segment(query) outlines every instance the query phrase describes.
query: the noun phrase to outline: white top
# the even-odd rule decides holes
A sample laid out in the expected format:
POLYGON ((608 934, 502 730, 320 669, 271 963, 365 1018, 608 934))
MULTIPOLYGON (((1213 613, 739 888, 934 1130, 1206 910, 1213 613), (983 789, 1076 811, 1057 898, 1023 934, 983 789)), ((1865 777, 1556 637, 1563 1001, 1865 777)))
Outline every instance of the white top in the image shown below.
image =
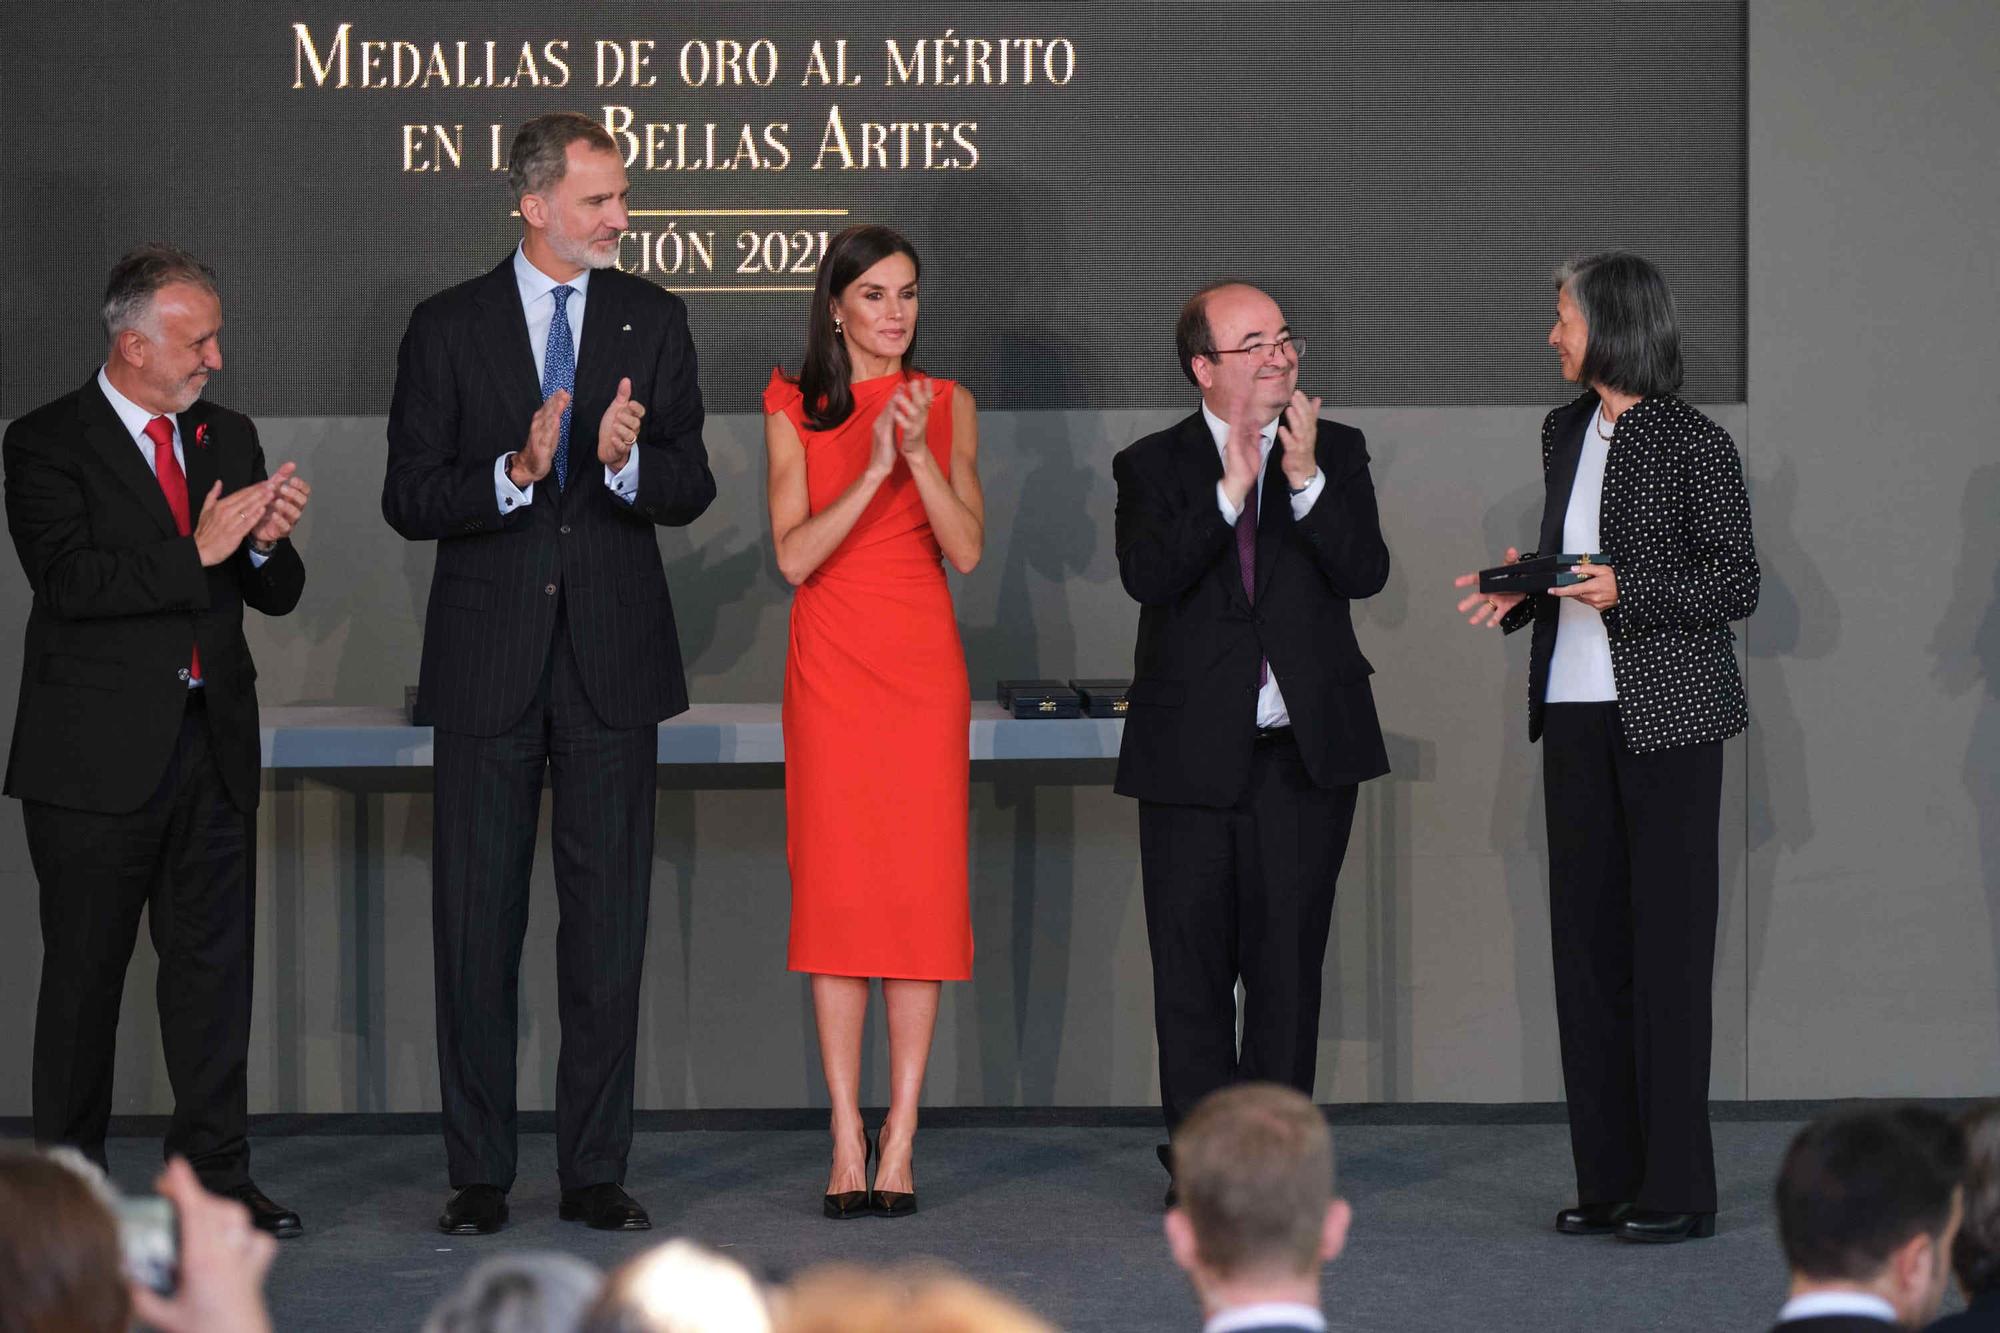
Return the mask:
MULTIPOLYGON (((1558 599, 1559 619, 1545 699, 1548 703, 1615 701, 1617 694, 1608 638, 1601 614, 1574 597, 1558 599)), ((1601 406, 1584 429, 1583 442, 1562 533, 1562 553, 1600 553, 1600 520, 1603 485, 1613 425, 1601 406)))
POLYGON ((1275 1327, 1297 1328, 1315 1333, 1324 1333, 1328 1325, 1322 1313, 1311 1306, 1286 1302, 1268 1302, 1221 1311, 1206 1321, 1203 1333, 1233 1333, 1241 1329, 1275 1327))
MULTIPOLYGON (((539 373, 545 365, 548 336, 555 312, 554 288, 562 285, 573 288, 565 307, 572 334, 572 344, 577 364, 581 366, 583 325, 590 269, 560 284, 528 261, 522 248, 517 246, 513 264, 539 384, 539 373)), ((534 483, 524 489, 515 487, 506 472, 512 454, 503 454, 495 464, 495 500, 503 514, 533 502, 534 483)), ((615 473, 604 465, 605 484, 628 505, 637 499, 639 452, 634 446, 623 469, 615 473)), ((572 478, 579 445, 587 447, 589 457, 595 458, 595 428, 583 429, 584 424, 575 417, 573 402, 570 439, 572 478)))
POLYGON ((1854 1316, 1879 1319, 1892 1326, 1898 1322, 1895 1309, 1887 1300, 1871 1293, 1855 1291, 1820 1291, 1801 1294, 1788 1300, 1779 1313, 1779 1322, 1834 1316, 1854 1316))
MULTIPOLYGON (((1275 671, 1270 671, 1260 690, 1257 703, 1256 724, 1259 729, 1289 725, 1289 716, 1275 671)), ((1289 496, 1294 521, 1305 518, 1324 489, 1325 479, 1323 470, 1316 470, 1314 477, 1300 492, 1289 496)), ((1256 485, 1261 493, 1280 418, 1275 418, 1259 432, 1260 466, 1256 485)), ((1203 402, 1202 414, 1211 431, 1219 453, 1225 452, 1230 427, 1203 402)), ((1243 508, 1233 505, 1224 493, 1222 483, 1218 480, 1216 493, 1219 511, 1233 529, 1243 508)))

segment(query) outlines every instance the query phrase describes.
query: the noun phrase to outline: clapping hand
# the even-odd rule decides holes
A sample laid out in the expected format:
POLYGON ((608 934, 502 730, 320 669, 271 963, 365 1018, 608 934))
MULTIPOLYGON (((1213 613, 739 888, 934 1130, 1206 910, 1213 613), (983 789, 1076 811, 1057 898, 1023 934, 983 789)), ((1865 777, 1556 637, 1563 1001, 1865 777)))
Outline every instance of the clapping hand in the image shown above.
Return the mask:
POLYGON ((287 461, 269 480, 272 490, 272 498, 261 519, 250 533, 251 542, 266 548, 289 536, 302 514, 310 495, 310 485, 296 475, 296 464, 287 461))
POLYGON ((601 419, 598 435, 597 454, 599 461, 615 473, 623 469, 639 436, 641 422, 646 410, 645 405, 633 398, 630 377, 621 378, 617 394, 601 419))
POLYGON ((1238 510, 1243 508, 1261 470, 1262 458, 1259 426, 1253 420, 1255 383, 1248 380, 1229 405, 1229 429, 1224 448, 1222 485, 1225 495, 1238 510))
POLYGON ((1291 491, 1301 490, 1312 481, 1318 470, 1316 459, 1316 437, 1318 416, 1324 401, 1319 397, 1308 398, 1302 391, 1295 390, 1285 409, 1277 433, 1278 441, 1282 448, 1281 466, 1291 491))
MULTIPOLYGON (((233 557, 253 531, 264 519, 273 502, 277 487, 274 479, 266 479, 223 496, 220 480, 212 485, 204 499, 199 519, 192 533, 201 565, 212 568, 233 557)), ((281 468, 280 477, 290 475, 281 468)))
POLYGON ((517 488, 524 489, 548 475, 553 465, 554 453, 560 438, 562 416, 569 406, 571 397, 569 390, 557 390, 549 395, 531 420, 527 439, 522 448, 512 456, 507 469, 508 478, 517 488))
MULTIPOLYGON (((1524 599, 1525 593, 1483 593, 1475 591, 1458 602, 1459 613, 1470 612, 1469 623, 1474 626, 1485 625, 1497 628, 1506 614, 1524 599)), ((1454 579, 1454 587, 1476 587, 1479 579, 1478 573, 1466 573, 1454 579)), ((1521 558, 1518 549, 1510 546, 1505 553, 1505 563, 1515 563, 1521 558)))
POLYGON ((927 378, 916 378, 899 385, 891 398, 885 415, 893 413, 898 433, 899 448, 907 461, 920 457, 925 452, 928 418, 936 393, 934 383, 927 378))

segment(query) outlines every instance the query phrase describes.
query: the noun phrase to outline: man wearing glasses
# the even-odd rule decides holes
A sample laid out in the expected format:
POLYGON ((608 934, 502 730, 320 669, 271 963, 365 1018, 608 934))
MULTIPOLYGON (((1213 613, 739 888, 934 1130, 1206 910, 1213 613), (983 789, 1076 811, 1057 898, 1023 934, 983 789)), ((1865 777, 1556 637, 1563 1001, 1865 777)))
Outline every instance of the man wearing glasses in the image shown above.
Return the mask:
POLYGON ((1183 371, 1201 393, 1200 410, 1116 455, 1116 546, 1122 583, 1142 607, 1116 790, 1140 802, 1142 878, 1153 973, 1163 1107, 1169 1134, 1204 1095, 1227 1083, 1260 1080, 1289 1084, 1310 1096, 1314 1085, 1322 970, 1335 892, 1360 783, 1389 770, 1368 679, 1350 621, 1349 601, 1379 592, 1389 569, 1361 432, 1317 417, 1321 402, 1296 387, 1304 343, 1269 294, 1228 282, 1196 292, 1181 311, 1175 335, 1183 371), (1240 1048, 1234 991, 1240 978, 1245 991, 1240 1048))

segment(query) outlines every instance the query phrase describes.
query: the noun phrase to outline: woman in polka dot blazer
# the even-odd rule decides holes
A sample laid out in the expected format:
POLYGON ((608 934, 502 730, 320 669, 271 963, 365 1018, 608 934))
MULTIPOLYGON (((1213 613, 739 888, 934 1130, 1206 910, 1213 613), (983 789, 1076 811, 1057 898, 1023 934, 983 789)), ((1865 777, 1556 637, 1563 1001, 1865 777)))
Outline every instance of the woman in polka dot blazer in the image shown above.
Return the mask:
POLYGON ((1541 446, 1546 495, 1538 550, 1587 556, 1573 568, 1584 580, 1533 596, 1471 593, 1459 605, 1472 621, 1513 631, 1532 624, 1529 712, 1530 740, 1546 737, 1544 768, 1555 985, 1579 1204, 1558 1214, 1557 1230, 1662 1243, 1713 1234, 1716 1194, 1707 1105, 1719 871, 1717 846, 1724 740, 1746 728, 1748 711, 1729 624, 1756 609, 1760 579, 1739 455, 1726 431, 1682 400, 1680 342, 1671 295, 1660 271, 1640 256, 1612 252, 1570 262, 1557 271, 1557 321, 1549 336, 1566 378, 1589 391, 1544 419, 1541 446))

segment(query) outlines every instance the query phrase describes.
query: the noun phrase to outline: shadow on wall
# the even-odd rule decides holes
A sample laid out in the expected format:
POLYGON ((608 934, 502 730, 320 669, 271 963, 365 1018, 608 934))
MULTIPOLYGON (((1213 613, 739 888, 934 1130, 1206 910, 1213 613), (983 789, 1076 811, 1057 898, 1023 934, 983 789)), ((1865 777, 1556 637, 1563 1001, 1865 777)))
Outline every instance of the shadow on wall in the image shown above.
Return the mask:
POLYGON ((1933 676, 1947 696, 1955 698, 1976 690, 1978 700, 1962 771, 1968 797, 1978 820, 1981 876, 1996 964, 2000 968, 2000 532, 1992 518, 2000 509, 2000 465, 1989 464, 1974 471, 1966 486, 1961 512, 1962 547, 1954 574, 1952 599, 1929 647, 1934 660, 1933 676))
POLYGON ((1795 526, 1801 480, 1795 462, 1785 457, 1770 478, 1752 484, 1753 521, 1761 571, 1761 591, 1757 613, 1740 628, 1748 655, 1746 687, 1750 693, 1748 743, 1748 844, 1754 884, 1750 885, 1747 920, 1747 971, 1753 985, 1760 973, 1780 857, 1808 843, 1813 835, 1811 787, 1805 730, 1778 659, 1817 660, 1829 656, 1840 642, 1841 624, 1840 600, 1800 542, 1795 526))
MULTIPOLYGON (((1075 847, 1075 796, 1062 786, 1040 791, 1031 779, 996 777, 993 802, 975 801, 973 840, 980 847, 1009 847, 1005 886, 974 881, 974 932, 981 944, 972 1004, 960 1005, 959 1050, 977 1051, 978 1071, 963 1074, 965 1091, 987 1105, 1052 1099, 1065 1027, 1075 872, 1071 857, 1049 853, 1075 847)), ((1027 390, 1031 401, 1075 401, 1098 373, 1093 352, 1046 318, 1037 293, 1064 285, 1066 218, 1062 206, 1016 173, 1002 171, 939 185, 923 235, 927 266, 948 297, 932 304, 931 317, 978 325, 979 337, 959 340, 961 364, 933 367, 991 403, 1027 390), (977 250, 1001 281, 990 289, 968 285, 959 260, 977 250)), ((1073 413, 1036 413, 1013 440, 1010 455, 983 447, 980 461, 988 515, 986 548, 977 579, 998 578, 993 622, 960 625, 973 693, 985 698, 994 679, 1012 676, 1067 677, 1080 671, 1068 586, 1084 574, 1101 542, 1088 499, 1100 480, 1092 463, 1105 441, 1073 437, 1073 413)), ((993 857, 978 857, 979 880, 999 871, 993 857)))

